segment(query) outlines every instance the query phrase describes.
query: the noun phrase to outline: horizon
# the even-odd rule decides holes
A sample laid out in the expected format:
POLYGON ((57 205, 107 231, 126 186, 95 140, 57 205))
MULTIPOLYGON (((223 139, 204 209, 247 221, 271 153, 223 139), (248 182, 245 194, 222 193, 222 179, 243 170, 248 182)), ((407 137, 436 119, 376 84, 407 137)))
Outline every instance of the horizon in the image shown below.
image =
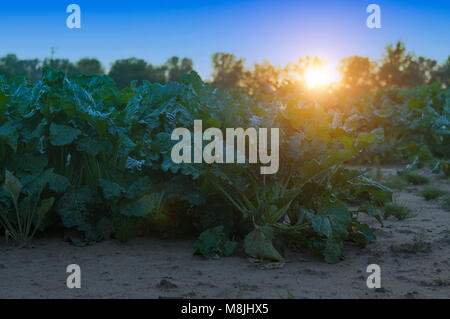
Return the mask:
POLYGON ((144 3, 134 0, 108 5, 107 1, 90 2, 82 0, 74 2, 81 7, 82 29, 68 29, 65 22, 70 13, 66 13, 68 2, 44 1, 37 3, 26 1, 4 4, 0 16, 0 36, 3 42, 0 55, 15 54, 21 59, 49 57, 51 48, 56 48, 55 58, 65 58, 76 61, 84 57, 97 58, 108 71, 113 61, 133 57, 143 59, 154 65, 164 64, 172 55, 193 59, 195 69, 204 80, 210 79, 212 71, 211 55, 216 52, 234 53, 236 57, 245 59, 247 68, 266 59, 275 66, 285 65, 308 55, 316 56, 327 61, 333 70, 344 57, 358 55, 368 57, 372 60, 380 60, 387 44, 404 41, 407 51, 444 63, 450 52, 450 39, 442 30, 450 30, 450 3, 443 1, 377 1, 381 8, 381 29, 368 29, 365 24, 368 14, 365 9, 372 1, 323 1, 319 2, 295 1, 285 1, 278 3, 271 1, 217 1, 213 3, 202 1, 159 3, 149 1, 144 3))

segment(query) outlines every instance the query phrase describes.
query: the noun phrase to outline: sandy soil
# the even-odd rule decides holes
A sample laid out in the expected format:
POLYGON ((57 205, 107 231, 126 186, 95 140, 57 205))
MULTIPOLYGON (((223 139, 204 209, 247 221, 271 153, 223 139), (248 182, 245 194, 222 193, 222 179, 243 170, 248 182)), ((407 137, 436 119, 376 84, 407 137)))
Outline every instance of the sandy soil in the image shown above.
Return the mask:
MULTIPOLYGON (((208 261, 191 254, 193 241, 177 241, 142 238, 135 239, 124 245, 114 240, 105 241, 88 247, 75 247, 59 238, 35 239, 33 248, 15 248, 0 239, 0 298, 166 298, 170 297, 189 298, 415 298, 450 298, 450 212, 443 209, 439 200, 425 201, 418 192, 422 186, 410 186, 400 192, 395 192, 395 198, 416 210, 416 217, 402 221, 391 218, 386 221, 384 228, 373 222, 378 240, 364 250, 347 243, 343 262, 332 265, 326 264, 321 257, 306 251, 284 251, 289 261, 285 263, 261 263, 248 259, 241 253, 231 257, 208 261), (81 266, 82 289, 67 289, 66 284, 66 265, 75 263, 81 266), (366 266, 373 263, 380 264, 382 289, 369 289, 366 285, 366 266), (422 232, 425 237, 419 244, 422 251, 410 252, 415 237, 422 232)), ((432 184, 450 191, 449 180, 423 172, 432 178, 432 184)), ((395 168, 383 169, 383 175, 395 174, 395 168)))

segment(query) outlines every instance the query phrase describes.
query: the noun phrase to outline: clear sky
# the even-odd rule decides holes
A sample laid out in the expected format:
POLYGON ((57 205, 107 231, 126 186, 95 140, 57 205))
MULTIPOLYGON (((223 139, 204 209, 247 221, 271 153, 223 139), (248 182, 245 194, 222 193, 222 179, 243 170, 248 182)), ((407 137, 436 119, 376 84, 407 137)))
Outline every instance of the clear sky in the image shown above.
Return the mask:
POLYGON ((229 52, 246 59, 247 65, 267 59, 274 64, 281 65, 307 55, 316 55, 329 61, 333 67, 342 57, 353 55, 368 56, 375 59, 380 58, 386 44, 400 40, 404 41, 408 49, 420 55, 444 61, 450 53, 450 1, 381 0, 363 1, 353 0, 317 1, 268 1, 264 0, 240 1, 211 0, 207 1, 174 1, 116 0, 26 1, 1 1, 0 8, 0 55, 15 53, 21 58, 43 58, 50 55, 50 47, 57 47, 56 56, 73 60, 88 56, 99 58, 108 69, 113 60, 135 56, 144 59, 153 64, 163 64, 171 55, 193 58, 195 68, 204 79, 211 75, 211 55, 218 51, 229 52), (82 29, 68 29, 66 25, 66 7, 72 3, 79 4, 82 14, 82 29), (381 6, 381 29, 367 29, 366 24, 366 8, 371 2, 381 6))

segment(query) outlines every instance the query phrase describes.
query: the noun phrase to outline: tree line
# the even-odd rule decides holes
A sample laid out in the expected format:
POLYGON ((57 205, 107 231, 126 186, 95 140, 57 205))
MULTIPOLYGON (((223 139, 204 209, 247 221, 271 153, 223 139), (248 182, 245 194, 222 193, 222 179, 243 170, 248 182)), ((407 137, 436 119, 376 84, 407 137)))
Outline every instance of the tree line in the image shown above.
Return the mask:
MULTIPOLYGON (((188 73, 193 70, 193 63, 191 59, 187 58, 180 59, 179 57, 173 56, 162 65, 153 65, 142 59, 135 58, 121 59, 113 62, 107 75, 111 77, 116 83, 119 88, 123 88, 129 85, 131 81, 136 80, 140 84, 144 80, 156 83, 165 83, 171 81, 180 81, 183 74, 188 73)), ((20 59, 14 54, 8 54, 0 59, 0 74, 7 78, 20 77, 26 77, 29 81, 34 82, 40 79, 43 68, 47 67, 64 72, 69 78, 84 74, 92 74, 101 75, 106 74, 102 64, 97 58, 83 58, 74 63, 68 59, 58 58, 46 58, 42 61, 38 59, 20 59)))
MULTIPOLYGON (((420 56, 416 57, 414 53, 408 52, 404 44, 400 41, 395 44, 389 44, 380 60, 371 60, 367 57, 352 56, 342 59, 338 68, 342 78, 335 86, 343 93, 358 94, 384 87, 409 87, 436 82, 442 83, 445 87, 449 87, 450 63, 450 56, 441 65, 435 60, 420 56)), ((218 52, 212 55, 212 63, 213 69, 211 85, 218 88, 236 88, 241 87, 251 91, 268 91, 289 87, 293 85, 297 87, 305 86, 304 73, 308 68, 322 65, 326 62, 316 57, 307 56, 284 66, 275 66, 266 61, 256 63, 250 68, 245 68, 245 60, 230 53, 218 52)), ((144 80, 163 84, 169 81, 180 81, 183 74, 194 70, 193 60, 186 58, 181 58, 174 56, 161 65, 154 65, 142 59, 135 58, 121 59, 112 63, 108 74, 116 83, 119 88, 127 87, 131 81, 136 80, 140 83, 144 80)), ((83 58, 74 63, 67 59, 55 58, 46 58, 42 61, 38 59, 19 59, 13 53, 0 58, 0 74, 7 77, 25 76, 29 80, 33 82, 39 80, 43 67, 48 67, 65 72, 68 78, 82 74, 105 74, 105 70, 101 62, 95 58, 83 58)))
MULTIPOLYGON (((440 65, 436 60, 423 57, 415 57, 414 53, 408 52, 403 42, 399 42, 386 46, 384 54, 380 60, 371 60, 367 57, 355 56, 347 57, 341 60, 338 69, 342 79, 333 87, 344 93, 355 94, 367 92, 378 88, 393 87, 412 87, 435 82, 439 82, 446 87, 450 87, 450 56, 440 65)), ((295 63, 290 63, 281 67, 274 66, 267 61, 256 63, 249 70, 244 67, 245 60, 236 58, 234 54, 224 53, 215 53, 212 59, 214 68, 212 85, 217 87, 228 88, 242 87, 251 90, 274 90, 294 84, 298 87, 298 82, 306 84, 303 76, 308 68, 323 66, 326 62, 316 57, 308 56, 300 59, 295 63)))

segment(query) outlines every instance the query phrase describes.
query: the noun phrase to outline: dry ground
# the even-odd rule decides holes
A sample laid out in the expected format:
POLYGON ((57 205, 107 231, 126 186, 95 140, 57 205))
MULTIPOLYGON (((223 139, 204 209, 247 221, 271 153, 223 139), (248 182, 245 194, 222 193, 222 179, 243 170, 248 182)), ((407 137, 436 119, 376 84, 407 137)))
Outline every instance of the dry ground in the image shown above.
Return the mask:
MULTIPOLYGON (((377 241, 364 250, 346 243, 345 259, 338 264, 330 265, 325 263, 321 257, 306 251, 285 251, 288 260, 285 264, 253 262, 240 253, 232 257, 208 261, 191 254, 193 241, 178 241, 138 238, 124 245, 114 240, 105 241, 91 246, 79 248, 57 238, 35 239, 33 248, 15 248, 0 239, 0 298, 158 298, 162 297, 207 298, 450 298, 450 211, 443 209, 439 200, 425 201, 419 194, 420 186, 409 186, 402 191, 396 191, 394 195, 397 200, 414 209, 418 216, 402 221, 391 218, 385 221, 385 228, 371 222, 376 229, 377 241), (66 266, 73 263, 80 265, 82 273, 82 289, 67 289, 66 284, 66 266), (366 285, 366 266, 373 263, 380 264, 382 289, 368 289, 366 285), (419 243, 418 249, 412 249, 414 240, 421 232, 425 236, 419 243)), ((442 176, 433 176, 425 171, 421 171, 432 178, 431 184, 450 191, 450 182, 442 176)), ((385 168, 382 175, 395 174, 396 168, 385 168)))

